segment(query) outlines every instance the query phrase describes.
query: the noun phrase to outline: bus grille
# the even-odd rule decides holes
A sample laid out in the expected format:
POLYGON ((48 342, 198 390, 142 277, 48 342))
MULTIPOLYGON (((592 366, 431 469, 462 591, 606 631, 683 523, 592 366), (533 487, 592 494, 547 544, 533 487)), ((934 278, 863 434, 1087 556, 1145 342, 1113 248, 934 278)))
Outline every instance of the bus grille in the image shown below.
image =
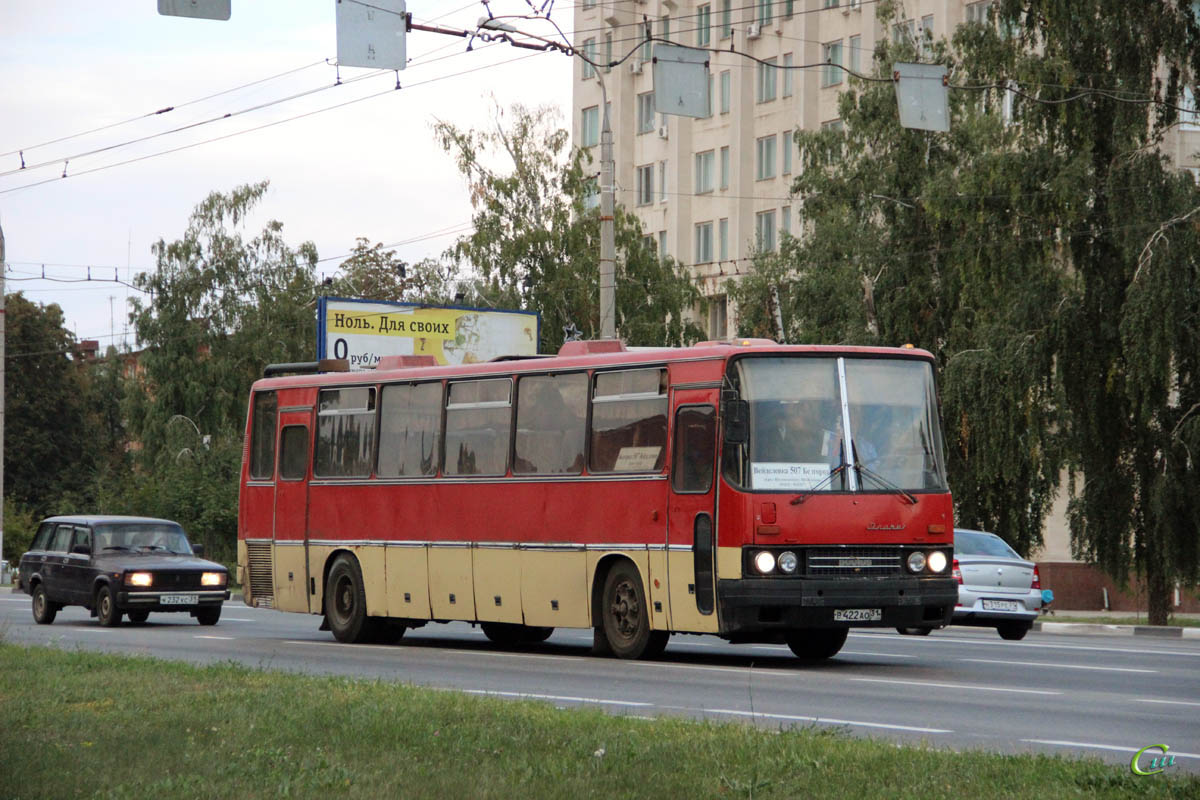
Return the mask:
POLYGON ((249 583, 250 605, 256 607, 273 607, 273 573, 272 552, 273 542, 246 542, 247 552, 249 583))
POLYGON ((902 551, 898 548, 856 547, 848 546, 832 548, 811 548, 806 553, 805 574, 809 576, 832 577, 889 576, 902 573, 902 551))

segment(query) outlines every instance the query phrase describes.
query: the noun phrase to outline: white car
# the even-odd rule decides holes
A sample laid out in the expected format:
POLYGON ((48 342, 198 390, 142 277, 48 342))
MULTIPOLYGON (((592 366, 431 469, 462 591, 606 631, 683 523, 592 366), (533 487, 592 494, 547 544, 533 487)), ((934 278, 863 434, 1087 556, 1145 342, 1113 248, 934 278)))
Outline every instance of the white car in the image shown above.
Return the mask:
MULTIPOLYGON (((1004 640, 1019 640, 1025 636, 1038 616, 1043 600, 1037 564, 1020 557, 1004 540, 992 533, 955 528, 954 558, 952 564, 952 574, 959 584, 959 598, 953 613, 952 624, 995 628, 1004 640)), ((926 627, 897 628, 901 633, 911 635, 926 635, 933 629, 926 627)))

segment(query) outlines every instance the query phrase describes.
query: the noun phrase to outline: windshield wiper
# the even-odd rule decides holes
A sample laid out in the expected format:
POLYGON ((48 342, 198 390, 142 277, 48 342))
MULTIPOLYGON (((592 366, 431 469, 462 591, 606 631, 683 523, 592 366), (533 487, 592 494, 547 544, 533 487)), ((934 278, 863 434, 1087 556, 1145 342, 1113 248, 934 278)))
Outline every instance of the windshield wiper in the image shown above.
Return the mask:
POLYGON ((916 497, 906 490, 888 481, 880 475, 862 464, 856 460, 854 467, 860 478, 865 475, 870 478, 882 487, 901 496, 911 504, 916 505, 918 501, 916 497))
POLYGON ((798 505, 803 503, 814 493, 824 487, 827 483, 831 483, 834 477, 841 473, 846 469, 846 465, 842 464, 831 471, 829 475, 807 491, 796 496, 790 502, 791 505, 798 505))
POLYGON ((131 549, 127 546, 123 545, 108 545, 100 549, 105 550, 115 550, 128 551, 131 549))

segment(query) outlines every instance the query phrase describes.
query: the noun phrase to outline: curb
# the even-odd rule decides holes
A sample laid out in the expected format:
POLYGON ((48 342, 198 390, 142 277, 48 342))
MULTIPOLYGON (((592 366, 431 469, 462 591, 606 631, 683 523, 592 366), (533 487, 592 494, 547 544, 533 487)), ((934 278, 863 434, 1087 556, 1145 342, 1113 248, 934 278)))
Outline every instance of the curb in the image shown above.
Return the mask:
POLYGON ((1076 635, 1097 635, 1141 636, 1176 639, 1182 638, 1193 639, 1200 639, 1200 628, 1163 626, 1133 625, 1122 625, 1089 623, 1034 622, 1031 630, 1046 633, 1076 635))

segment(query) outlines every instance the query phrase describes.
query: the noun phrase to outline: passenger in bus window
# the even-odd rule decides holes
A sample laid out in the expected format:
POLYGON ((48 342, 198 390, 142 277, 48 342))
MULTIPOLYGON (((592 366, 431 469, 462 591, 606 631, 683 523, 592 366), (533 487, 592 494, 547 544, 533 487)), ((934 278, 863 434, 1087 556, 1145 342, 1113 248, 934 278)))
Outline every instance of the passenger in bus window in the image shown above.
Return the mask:
POLYGON ((819 462, 823 441, 823 431, 819 421, 818 411, 814 403, 803 401, 783 401, 765 408, 766 425, 760 424, 757 451, 755 460, 760 462, 793 463, 819 462))

